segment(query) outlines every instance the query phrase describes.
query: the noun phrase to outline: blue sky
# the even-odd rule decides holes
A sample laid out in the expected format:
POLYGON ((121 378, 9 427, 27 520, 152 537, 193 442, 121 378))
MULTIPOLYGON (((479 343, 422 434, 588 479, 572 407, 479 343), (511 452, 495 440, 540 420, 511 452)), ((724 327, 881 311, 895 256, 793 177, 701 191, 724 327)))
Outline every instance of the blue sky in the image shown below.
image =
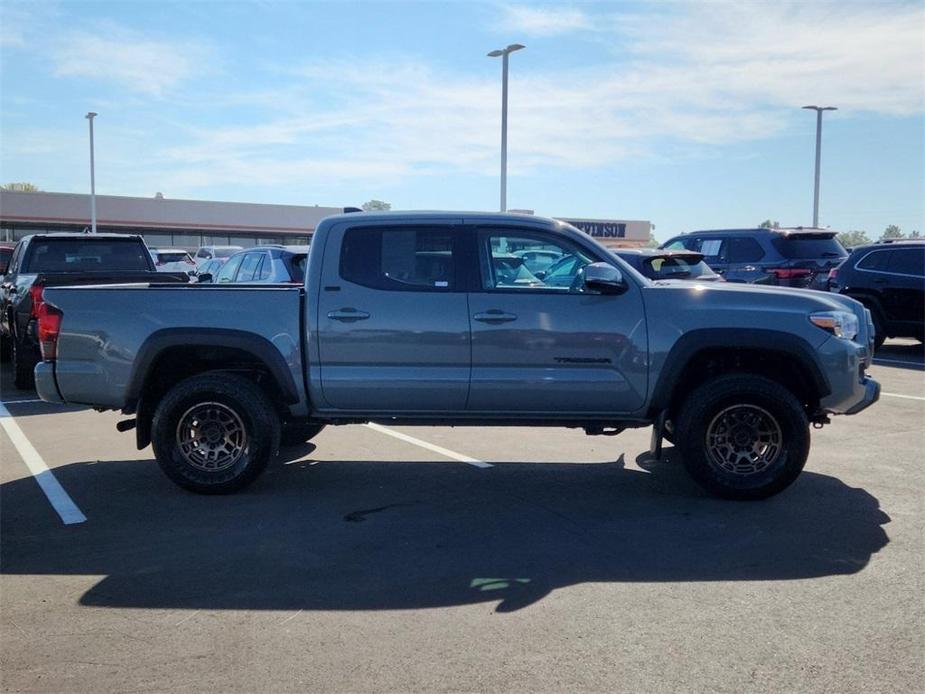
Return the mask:
POLYGON ((301 204, 354 205, 372 198, 387 200, 397 209, 497 209, 501 65, 484 54, 514 41, 528 46, 511 57, 508 206, 548 215, 653 220, 658 238, 693 228, 751 225, 769 217, 785 224, 811 224, 815 120, 802 104, 836 105, 841 110, 825 115, 820 223, 839 229, 866 229, 874 236, 888 224, 925 231, 925 6, 920 2, 661 2, 657 3, 339 2, 4 2, 0 6, 0 180, 31 181, 44 190, 83 192, 89 188, 86 111, 96 111, 97 191, 112 194, 301 204))

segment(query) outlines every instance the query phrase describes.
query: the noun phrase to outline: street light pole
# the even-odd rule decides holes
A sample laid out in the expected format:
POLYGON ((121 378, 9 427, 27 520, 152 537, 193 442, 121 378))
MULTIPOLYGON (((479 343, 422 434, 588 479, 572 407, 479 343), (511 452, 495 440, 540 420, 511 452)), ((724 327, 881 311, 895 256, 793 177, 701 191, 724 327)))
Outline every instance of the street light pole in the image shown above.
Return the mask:
POLYGON ((508 99, 508 76, 509 54, 525 47, 519 44, 512 44, 503 49, 494 50, 488 53, 488 57, 502 57, 502 107, 501 130, 501 170, 500 193, 500 208, 502 212, 506 211, 507 167, 507 121, 508 99))
POLYGON ((93 120, 98 114, 94 112, 88 112, 85 117, 89 122, 90 156, 91 195, 91 229, 92 233, 97 233, 96 203, 95 192, 95 173, 94 150, 94 139, 93 120))
POLYGON ((823 111, 832 111, 837 110, 837 107, 822 107, 812 105, 801 107, 804 109, 811 110, 815 110, 817 115, 816 138, 815 161, 814 207, 813 208, 813 227, 818 229, 820 181, 822 115, 823 111))

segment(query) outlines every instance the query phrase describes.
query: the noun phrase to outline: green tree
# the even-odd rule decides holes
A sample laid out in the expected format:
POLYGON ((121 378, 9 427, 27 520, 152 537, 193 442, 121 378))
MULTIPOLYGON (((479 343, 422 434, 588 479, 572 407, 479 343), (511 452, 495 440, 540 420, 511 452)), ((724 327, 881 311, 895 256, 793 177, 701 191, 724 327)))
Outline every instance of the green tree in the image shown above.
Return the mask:
POLYGON ((38 192, 41 190, 35 185, 28 182, 12 182, 0 187, 3 191, 18 192, 38 192))
POLYGON ((871 243, 871 241, 864 230, 850 230, 852 231, 843 232, 838 234, 838 240, 844 247, 849 248, 871 243))
POLYGON ((921 234, 918 230, 914 230, 909 234, 908 238, 911 239, 918 239, 923 238, 921 234))
POLYGON ((901 239, 905 237, 900 227, 896 225, 888 225, 885 229, 881 238, 884 239, 901 239))
POLYGON ((360 208, 364 211, 387 211, 391 210, 391 204, 377 199, 372 199, 362 204, 360 208))
POLYGON ((760 229, 761 228, 776 229, 780 228, 780 225, 778 221, 774 221, 767 219, 758 225, 760 229))

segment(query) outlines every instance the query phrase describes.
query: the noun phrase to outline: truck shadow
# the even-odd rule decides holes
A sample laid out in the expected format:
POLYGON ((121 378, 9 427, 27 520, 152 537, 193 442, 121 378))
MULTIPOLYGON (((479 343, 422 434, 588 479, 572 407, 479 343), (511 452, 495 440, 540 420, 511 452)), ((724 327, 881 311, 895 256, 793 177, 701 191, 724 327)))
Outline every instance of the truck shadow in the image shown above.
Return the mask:
POLYGON ((55 473, 89 518, 86 524, 63 527, 53 515, 31 477, 2 484, 2 573, 24 575, 98 575, 103 577, 79 599, 81 605, 101 607, 287 610, 387 610, 495 603, 497 612, 510 612, 531 605, 558 588, 589 582, 781 581, 857 573, 890 541, 882 526, 890 521, 874 496, 832 477, 806 471, 791 489, 765 502, 735 503, 703 496, 675 463, 645 463, 647 470, 627 469, 621 459, 610 463, 500 463, 487 470, 450 462, 427 463, 278 461, 253 488, 234 496, 204 497, 186 493, 165 481, 153 461, 78 463, 56 468, 55 473))

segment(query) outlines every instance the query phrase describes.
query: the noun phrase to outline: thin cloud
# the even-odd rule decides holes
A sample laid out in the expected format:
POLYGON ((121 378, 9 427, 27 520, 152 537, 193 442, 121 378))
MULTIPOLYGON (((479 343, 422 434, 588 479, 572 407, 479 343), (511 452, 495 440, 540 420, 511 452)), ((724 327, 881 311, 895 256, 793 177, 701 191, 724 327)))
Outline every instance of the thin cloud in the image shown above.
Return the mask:
POLYGON ((55 75, 66 77, 80 77, 115 83, 119 87, 158 98, 183 83, 208 71, 212 58, 212 52, 208 47, 185 40, 167 40, 151 38, 141 33, 108 23, 91 31, 71 32, 60 37, 51 51, 55 75))
POLYGON ((498 24, 498 28, 504 31, 536 37, 550 37, 568 33, 581 29, 588 29, 591 25, 589 18, 582 10, 572 7, 559 8, 518 5, 504 6, 502 17, 498 24))

